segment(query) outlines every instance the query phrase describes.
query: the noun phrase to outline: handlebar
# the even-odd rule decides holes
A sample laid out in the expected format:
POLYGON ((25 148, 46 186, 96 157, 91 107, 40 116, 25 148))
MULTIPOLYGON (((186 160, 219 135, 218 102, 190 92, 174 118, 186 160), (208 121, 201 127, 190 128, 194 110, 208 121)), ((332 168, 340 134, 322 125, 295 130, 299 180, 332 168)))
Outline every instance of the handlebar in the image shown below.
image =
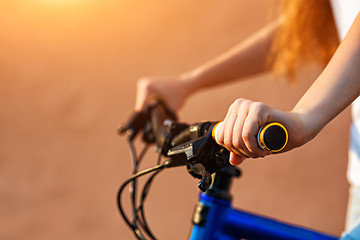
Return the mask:
MULTIPOLYGON (((130 119, 126 125, 122 126, 118 132, 122 134, 127 133, 130 141, 132 141, 140 131, 143 131, 143 141, 150 144, 155 143, 162 155, 170 158, 170 162, 168 162, 167 167, 183 166, 187 166, 189 173, 194 177, 201 179, 198 186, 202 191, 206 191, 212 183, 212 179, 211 174, 217 171, 228 164, 229 152, 226 148, 217 144, 214 138, 216 129, 219 125, 219 122, 204 122, 192 124, 179 123, 175 114, 170 110, 166 106, 161 100, 155 99, 142 111, 134 114, 130 119)), ((274 122, 265 125, 261 127, 257 135, 258 144, 262 148, 274 152, 279 152, 286 146, 288 139, 288 134, 286 128, 280 123, 274 122)))
MULTIPOLYGON (((272 122, 262 126, 259 130, 257 136, 257 141, 259 146, 263 149, 265 149, 272 152, 278 152, 284 149, 287 144, 288 140, 288 134, 287 129, 280 123, 276 122, 272 122)), ((222 123, 223 122, 219 122, 217 123, 216 123, 213 129, 212 134, 213 139, 215 140, 215 134, 222 123)))
MULTIPOLYGON (((240 175, 240 171, 229 164, 229 158, 230 152, 224 147, 216 143, 215 138, 215 131, 221 122, 203 122, 191 124, 183 123, 178 122, 175 114, 159 99, 153 99, 142 111, 134 113, 126 124, 122 126, 118 129, 119 134, 125 134, 128 136, 129 144, 134 165, 133 170, 133 175, 122 184, 117 195, 117 199, 118 207, 122 217, 138 239, 142 240, 146 239, 144 234, 146 234, 152 239, 156 239, 151 231, 144 215, 144 202, 147 197, 151 183, 156 175, 162 170, 169 167, 186 166, 189 172, 193 177, 201 179, 198 186, 202 192, 208 191, 209 195, 220 196, 224 199, 230 199, 229 189, 232 177, 240 175), (139 164, 145 153, 149 144, 155 144, 160 156, 156 166, 138 172, 139 164), (127 215, 124 210, 121 202, 122 194, 126 186, 131 183, 130 193, 132 202, 132 220, 127 215), (153 174, 147 180, 141 193, 138 206, 136 201, 137 191, 137 178, 151 173, 153 174), (133 141, 139 133, 142 133, 142 140, 146 143, 142 152, 138 156, 133 141), (161 156, 169 157, 169 159, 161 163, 161 156), (211 174, 216 172, 214 183, 210 189, 213 180, 211 174)), ((259 146, 265 149, 275 152, 280 151, 286 146, 288 138, 288 134, 285 127, 279 123, 270 123, 260 128, 257 138, 259 146)))
POLYGON ((258 133, 257 135, 257 139, 258 143, 261 148, 266 149, 272 152, 278 152, 284 149, 287 144, 288 140, 288 133, 286 128, 280 123, 276 122, 272 122, 265 125, 260 128, 258 133))

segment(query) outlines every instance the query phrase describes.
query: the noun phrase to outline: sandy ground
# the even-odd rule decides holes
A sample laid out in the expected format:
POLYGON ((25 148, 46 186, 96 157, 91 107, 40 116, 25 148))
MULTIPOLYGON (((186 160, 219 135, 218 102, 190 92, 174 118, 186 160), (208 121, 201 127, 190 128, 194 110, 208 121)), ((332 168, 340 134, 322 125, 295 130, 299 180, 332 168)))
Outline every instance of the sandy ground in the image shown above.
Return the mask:
MULTIPOLYGON (((128 118, 134 105, 136 79, 142 76, 173 75, 188 70, 226 50, 255 31, 271 19, 268 14, 278 1, 255 0, 205 1, 177 0, 169 1, 105 0, 32 0, 26 1, 15 0, 0 2, 0 239, 8 240, 105 239, 134 239, 118 214, 115 202, 117 189, 122 181, 129 176, 131 169, 130 155, 125 139, 116 135, 117 126, 128 118)), ((333 234, 340 234, 343 228, 347 200, 346 163, 350 118, 348 109, 326 127, 315 140, 303 147, 288 153, 254 161, 248 161, 242 165, 243 177, 235 182, 233 188, 234 206, 333 234)), ((265 102, 283 110, 290 110, 317 74, 316 67, 303 70, 298 86, 291 86, 282 80, 274 80, 268 75, 257 76, 238 83, 204 91, 190 97, 178 115, 184 121, 218 120, 223 118, 229 105, 239 96, 265 102)), ((197 182, 188 175, 184 168, 165 171, 155 181, 146 206, 148 219, 159 239, 186 239, 191 225, 190 221, 198 193, 197 182)), ((150 154, 144 167, 155 163, 154 155, 150 154)))

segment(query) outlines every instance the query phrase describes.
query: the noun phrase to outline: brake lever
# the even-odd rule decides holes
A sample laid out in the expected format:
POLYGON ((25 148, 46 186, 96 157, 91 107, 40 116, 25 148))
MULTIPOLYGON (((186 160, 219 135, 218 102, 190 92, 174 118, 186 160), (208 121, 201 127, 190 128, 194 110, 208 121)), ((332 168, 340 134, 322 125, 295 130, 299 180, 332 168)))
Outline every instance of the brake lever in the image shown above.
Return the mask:
POLYGON ((148 109, 147 108, 143 110, 142 111, 133 113, 130 118, 127 122, 126 124, 122 124, 118 129, 118 134, 121 135, 126 134, 131 142, 134 138, 135 138, 139 131, 145 127, 149 117, 148 109))
POLYGON ((168 119, 176 122, 177 118, 176 114, 169 109, 164 102, 160 99, 154 99, 146 105, 141 111, 133 113, 127 123, 121 125, 118 129, 118 133, 121 135, 126 134, 131 142, 134 139, 140 131, 143 131, 143 135, 142 137, 143 141, 150 144, 156 141, 159 134, 164 126, 161 124, 167 119, 168 119), (154 127, 158 127, 161 129, 154 129, 154 127))
POLYGON ((226 165, 228 161, 229 157, 229 151, 224 148, 216 143, 213 139, 211 135, 211 130, 206 135, 197 139, 187 142, 183 144, 170 149, 167 154, 172 160, 176 164, 186 164, 188 168, 189 172, 193 177, 200 178, 201 180, 198 185, 199 189, 204 192, 209 188, 212 182, 211 174, 217 171, 226 165))

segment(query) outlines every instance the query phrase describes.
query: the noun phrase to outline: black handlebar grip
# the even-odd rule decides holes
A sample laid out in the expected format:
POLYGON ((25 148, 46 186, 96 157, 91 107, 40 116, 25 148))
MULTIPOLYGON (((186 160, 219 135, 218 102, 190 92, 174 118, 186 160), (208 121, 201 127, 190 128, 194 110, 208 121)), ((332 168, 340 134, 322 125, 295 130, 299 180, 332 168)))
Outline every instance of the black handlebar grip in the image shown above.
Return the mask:
MULTIPOLYGON (((274 152, 278 152, 282 150, 286 145, 288 141, 288 133, 285 127, 281 124, 277 122, 273 122, 265 125, 260 128, 258 132, 257 137, 258 145, 263 149, 270 150, 268 151, 274 152)), ((217 122, 214 126, 212 130, 212 135, 215 141, 215 135, 216 129, 221 122, 217 122)))
POLYGON ((281 124, 277 122, 273 122, 265 125, 261 127, 258 133, 257 138, 259 146, 264 149, 268 150, 272 152, 278 152, 282 150, 286 145, 288 141, 288 133, 285 127, 281 124))

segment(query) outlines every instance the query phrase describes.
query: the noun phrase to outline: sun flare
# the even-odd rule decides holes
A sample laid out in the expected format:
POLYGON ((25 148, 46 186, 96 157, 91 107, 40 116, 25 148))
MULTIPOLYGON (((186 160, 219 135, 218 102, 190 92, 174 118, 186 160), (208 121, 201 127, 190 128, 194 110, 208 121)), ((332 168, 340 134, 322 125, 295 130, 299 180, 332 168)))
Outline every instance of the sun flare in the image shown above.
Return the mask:
POLYGON ((61 5, 78 4, 88 2, 91 0, 36 0, 39 2, 45 4, 61 5))

